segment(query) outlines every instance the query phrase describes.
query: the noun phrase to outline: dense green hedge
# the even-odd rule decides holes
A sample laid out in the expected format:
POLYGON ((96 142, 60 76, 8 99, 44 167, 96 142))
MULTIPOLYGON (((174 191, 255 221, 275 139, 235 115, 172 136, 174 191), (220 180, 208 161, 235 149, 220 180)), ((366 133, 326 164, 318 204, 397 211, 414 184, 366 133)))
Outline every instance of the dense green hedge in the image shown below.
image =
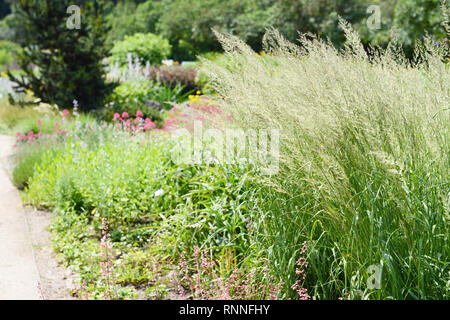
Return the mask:
POLYGON ((120 66, 125 66, 131 57, 133 62, 136 58, 143 62, 148 62, 152 64, 161 64, 162 60, 166 59, 170 56, 172 47, 167 39, 165 39, 161 36, 150 33, 145 34, 141 33, 137 33, 131 36, 125 36, 124 40, 116 42, 111 51, 112 55, 110 59, 112 63, 119 63, 120 66))

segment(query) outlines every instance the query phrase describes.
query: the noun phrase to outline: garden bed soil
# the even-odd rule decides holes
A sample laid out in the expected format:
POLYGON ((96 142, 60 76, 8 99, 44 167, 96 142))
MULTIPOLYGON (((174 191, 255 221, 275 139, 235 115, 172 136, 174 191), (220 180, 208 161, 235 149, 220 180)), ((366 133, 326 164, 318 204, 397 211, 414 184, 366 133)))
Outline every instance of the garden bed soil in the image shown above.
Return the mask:
POLYGON ((54 300, 66 300, 75 299, 71 294, 71 290, 74 288, 73 283, 74 276, 64 267, 59 263, 56 254, 53 249, 50 234, 48 227, 55 215, 50 212, 42 211, 31 208, 25 208, 25 212, 27 220, 30 226, 30 234, 35 256, 37 267, 39 271, 42 292, 45 299, 54 300))

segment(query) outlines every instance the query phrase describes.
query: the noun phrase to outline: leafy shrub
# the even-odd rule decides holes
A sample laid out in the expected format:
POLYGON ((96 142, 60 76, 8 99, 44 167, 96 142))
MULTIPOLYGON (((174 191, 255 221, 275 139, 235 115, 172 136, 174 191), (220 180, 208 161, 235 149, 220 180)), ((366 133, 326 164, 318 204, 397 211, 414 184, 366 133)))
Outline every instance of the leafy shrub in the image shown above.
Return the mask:
POLYGON ((111 62, 113 63, 118 62, 121 66, 125 66, 128 62, 130 55, 134 61, 134 59, 138 57, 140 61, 150 62, 152 64, 160 64, 162 60, 166 59, 170 56, 172 48, 168 41, 161 36, 150 33, 145 34, 141 33, 137 33, 132 36, 125 36, 125 39, 116 43, 111 51, 111 62))
POLYGON ((108 121, 112 120, 114 113, 118 112, 119 113, 127 112, 134 115, 139 110, 143 111, 144 117, 150 118, 153 122, 161 123, 162 117, 159 110, 146 105, 146 102, 153 97, 153 81, 128 81, 116 87, 109 100, 108 107, 103 109, 102 116, 108 121))
POLYGON ((154 91, 153 100, 160 102, 163 109, 168 110, 172 108, 174 103, 179 103, 185 101, 191 91, 186 92, 183 85, 177 84, 179 83, 174 84, 170 82, 164 83, 156 82, 154 85, 154 91))
POLYGON ((112 11, 107 17, 107 22, 110 27, 108 34, 108 45, 112 47, 115 42, 123 40, 125 36, 129 35, 130 36, 136 33, 142 33, 155 32, 155 26, 163 10, 162 2, 148 1, 138 4, 134 1, 119 1, 112 11))
POLYGON ((311 242, 307 257, 309 265, 305 281, 310 296, 325 299, 335 299, 349 293, 351 298, 392 299, 448 299, 449 248, 448 244, 448 186, 450 150, 448 146, 450 117, 449 109, 442 104, 448 100, 450 73, 444 57, 448 49, 443 42, 439 48, 430 38, 418 48, 419 62, 412 64, 401 54, 395 41, 387 50, 368 56, 355 33, 342 21, 341 26, 347 36, 347 45, 341 53, 327 42, 302 36, 300 47, 288 42, 274 30, 265 35, 265 43, 270 59, 257 56, 246 44, 231 36, 219 35, 230 60, 228 67, 206 61, 204 69, 218 95, 218 104, 245 128, 258 129, 277 128, 280 133, 280 166, 278 174, 266 177, 262 185, 263 206, 254 209, 257 244, 268 256, 272 270, 284 280, 286 292, 292 297, 297 276, 293 270, 304 240, 311 242), (372 264, 382 269, 380 288, 372 288, 367 285, 372 264))
POLYGON ((173 87, 178 85, 183 87, 185 91, 196 91, 201 89, 196 82, 197 69, 192 67, 172 66, 169 67, 165 66, 158 67, 154 66, 151 66, 144 71, 149 75, 149 79, 160 82, 166 85, 170 85, 173 87))
POLYGON ((5 70, 7 69, 8 65, 10 65, 14 60, 14 59, 10 52, 5 50, 0 49, 0 70, 4 71, 5 70))
POLYGON ((16 12, 13 12, 0 20, 0 39, 14 42, 20 44, 21 46, 25 45, 25 40, 27 33, 26 27, 22 24, 20 22, 17 18, 16 12))
POLYGON ((14 61, 15 63, 17 53, 20 51, 20 46, 10 41, 5 40, 1 40, 0 43, 0 71, 4 71, 8 69, 8 66, 9 68, 14 61))
POLYGON ((175 59, 193 59, 198 53, 209 51, 216 51, 220 50, 220 46, 210 28, 215 28, 226 31, 232 31, 235 17, 241 13, 249 2, 235 0, 226 2, 219 0, 200 0, 194 1, 180 0, 168 1, 156 25, 156 30, 168 39, 174 47, 175 59))
POLYGON ((120 113, 127 112, 131 114, 136 114, 139 109, 142 112, 144 117, 148 117, 153 121, 161 125, 163 121, 163 117, 160 111, 169 110, 173 106, 169 103, 175 103, 185 101, 189 92, 185 93, 182 86, 178 84, 173 86, 171 82, 164 84, 148 80, 137 81, 131 80, 118 85, 109 99, 107 106, 102 113, 106 120, 110 121, 116 112, 120 113))

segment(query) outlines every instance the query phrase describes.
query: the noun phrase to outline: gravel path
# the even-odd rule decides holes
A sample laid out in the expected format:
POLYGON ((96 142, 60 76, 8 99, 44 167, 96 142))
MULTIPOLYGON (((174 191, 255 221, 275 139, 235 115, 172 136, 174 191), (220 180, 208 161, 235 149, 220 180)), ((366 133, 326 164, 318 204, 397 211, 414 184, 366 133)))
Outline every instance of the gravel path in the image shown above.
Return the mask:
POLYGON ((26 220, 19 193, 12 184, 8 176, 6 169, 7 159, 12 153, 12 142, 10 137, 6 136, 0 136, 0 299, 21 299, 25 300, 34 299, 40 299, 39 280, 39 275, 33 252, 29 234, 29 227, 26 220))

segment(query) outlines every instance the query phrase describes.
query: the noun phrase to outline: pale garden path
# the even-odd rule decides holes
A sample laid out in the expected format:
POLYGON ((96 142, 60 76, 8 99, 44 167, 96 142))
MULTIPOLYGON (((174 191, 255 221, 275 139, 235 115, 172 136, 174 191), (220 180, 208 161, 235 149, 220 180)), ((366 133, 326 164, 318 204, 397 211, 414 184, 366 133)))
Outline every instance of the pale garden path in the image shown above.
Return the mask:
POLYGON ((0 135, 0 299, 40 299, 40 295, 38 287, 39 283, 39 276, 37 267, 34 256, 29 234, 29 228, 26 220, 19 193, 16 188, 12 185, 7 172, 7 159, 12 153, 12 139, 8 136, 0 135))

